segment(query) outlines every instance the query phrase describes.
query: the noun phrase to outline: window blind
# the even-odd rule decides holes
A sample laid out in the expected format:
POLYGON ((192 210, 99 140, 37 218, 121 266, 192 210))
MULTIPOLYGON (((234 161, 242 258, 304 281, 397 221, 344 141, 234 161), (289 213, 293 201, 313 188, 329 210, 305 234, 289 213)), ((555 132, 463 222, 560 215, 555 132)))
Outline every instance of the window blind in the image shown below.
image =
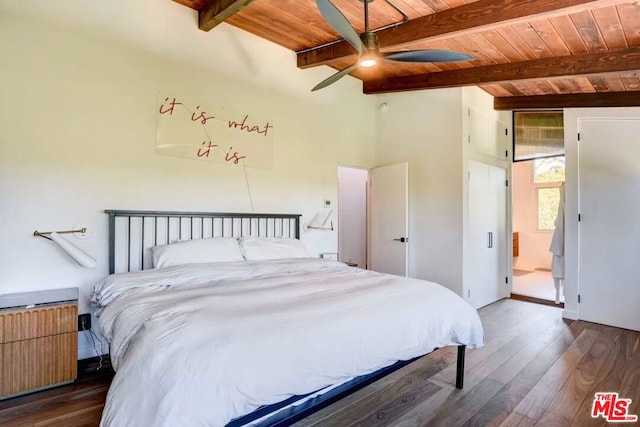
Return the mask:
POLYGON ((562 111, 515 111, 514 114, 514 162, 564 155, 564 138, 563 115, 562 111))

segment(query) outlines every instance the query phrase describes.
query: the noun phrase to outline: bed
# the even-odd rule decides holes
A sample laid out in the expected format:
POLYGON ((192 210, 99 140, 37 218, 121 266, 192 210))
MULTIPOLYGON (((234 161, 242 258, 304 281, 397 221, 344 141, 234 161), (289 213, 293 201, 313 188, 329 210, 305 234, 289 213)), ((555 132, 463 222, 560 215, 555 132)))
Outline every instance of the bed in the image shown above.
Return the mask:
POLYGON ((331 260, 313 258, 290 249, 300 236, 300 215, 119 211, 109 210, 109 257, 110 275, 96 285, 92 298, 98 309, 100 331, 108 341, 116 374, 109 390, 101 424, 108 427, 149 425, 286 426, 440 347, 458 345, 456 387, 462 388, 465 349, 483 346, 483 329, 476 311, 454 293, 435 283, 371 272, 331 260), (190 246, 239 239, 243 259, 237 258, 232 247, 213 263, 200 249, 194 262, 162 263, 163 248, 181 248, 173 241, 191 241, 190 246))

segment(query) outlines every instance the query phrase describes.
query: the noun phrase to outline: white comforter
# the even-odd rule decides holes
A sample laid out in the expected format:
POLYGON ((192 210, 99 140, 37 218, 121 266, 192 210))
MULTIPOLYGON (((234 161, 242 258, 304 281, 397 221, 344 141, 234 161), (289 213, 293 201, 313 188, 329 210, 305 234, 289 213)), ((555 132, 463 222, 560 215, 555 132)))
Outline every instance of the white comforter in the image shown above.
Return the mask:
POLYGON ((483 345, 483 330, 476 311, 451 291, 434 283, 351 268, 339 262, 316 259, 289 259, 269 261, 214 264, 195 264, 141 272, 110 275, 96 286, 92 301, 101 307, 99 321, 101 333, 110 341, 112 362, 117 371, 108 394, 101 426, 220 426, 263 405, 279 402, 293 395, 303 394, 371 372, 398 361, 425 354, 438 347, 461 344, 474 348, 483 345))

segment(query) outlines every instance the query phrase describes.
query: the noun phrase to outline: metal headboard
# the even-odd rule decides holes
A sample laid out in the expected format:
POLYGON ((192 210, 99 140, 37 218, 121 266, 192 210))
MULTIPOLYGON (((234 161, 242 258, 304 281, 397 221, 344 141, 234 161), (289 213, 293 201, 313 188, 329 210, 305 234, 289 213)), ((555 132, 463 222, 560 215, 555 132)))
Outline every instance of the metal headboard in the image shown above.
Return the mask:
POLYGON ((176 241, 217 237, 242 237, 246 236, 300 238, 300 214, 225 213, 197 212, 116 210, 104 210, 109 216, 109 273, 151 269, 151 258, 147 252, 153 246, 171 243, 176 241))

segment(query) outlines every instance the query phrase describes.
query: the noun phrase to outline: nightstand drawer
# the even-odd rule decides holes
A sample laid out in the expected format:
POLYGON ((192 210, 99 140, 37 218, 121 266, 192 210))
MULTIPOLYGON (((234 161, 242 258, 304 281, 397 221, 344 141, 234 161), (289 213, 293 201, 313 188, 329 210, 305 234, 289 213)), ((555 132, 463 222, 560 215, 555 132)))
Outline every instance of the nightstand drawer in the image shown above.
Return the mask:
POLYGON ((0 311, 0 344, 8 343, 36 338, 68 333, 77 331, 77 303, 68 304, 41 306, 30 309, 8 309, 0 311))
POLYGON ((0 393, 0 400, 5 398, 60 384, 68 383, 75 380, 77 375, 77 332, 73 332, 39 338, 0 344, 0 393))

